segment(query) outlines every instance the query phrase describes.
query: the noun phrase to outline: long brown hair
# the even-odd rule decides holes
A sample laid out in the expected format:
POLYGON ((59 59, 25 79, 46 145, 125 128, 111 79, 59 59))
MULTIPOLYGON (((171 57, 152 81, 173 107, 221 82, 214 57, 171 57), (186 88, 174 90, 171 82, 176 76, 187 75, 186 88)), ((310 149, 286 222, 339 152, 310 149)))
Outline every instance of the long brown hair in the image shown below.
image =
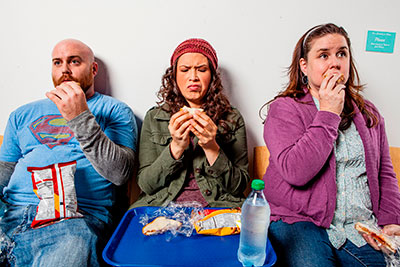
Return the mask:
MULTIPOLYGON (((217 126, 221 126, 223 130, 221 133, 222 137, 226 137, 232 132, 226 122, 227 116, 232 109, 229 101, 223 92, 223 87, 219 72, 213 68, 213 64, 208 60, 210 71, 211 69, 211 81, 207 92, 203 100, 201 107, 204 111, 213 121, 217 126)), ((161 108, 172 115, 180 110, 184 105, 189 106, 189 104, 181 93, 176 82, 177 60, 173 66, 168 67, 162 78, 162 84, 156 96, 160 99, 157 103, 161 108)))
POLYGON ((341 122, 339 126, 340 131, 349 128, 355 114, 353 103, 355 103, 360 111, 367 119, 366 125, 370 128, 376 126, 378 123, 378 119, 375 114, 375 110, 372 105, 368 105, 360 93, 365 88, 360 83, 359 75, 352 56, 351 43, 347 33, 343 27, 339 27, 332 23, 329 23, 316 26, 307 31, 298 41, 296 45, 293 53, 291 65, 288 68, 287 73, 289 77, 289 81, 285 89, 279 93, 276 97, 267 103, 267 104, 280 97, 290 97, 295 99, 296 101, 307 93, 303 90, 307 83, 306 80, 307 78, 301 71, 299 62, 302 57, 307 61, 308 54, 311 49, 311 42, 315 39, 320 38, 328 34, 341 34, 345 39, 349 48, 350 60, 349 78, 347 82, 346 82, 344 106, 341 116, 341 122))

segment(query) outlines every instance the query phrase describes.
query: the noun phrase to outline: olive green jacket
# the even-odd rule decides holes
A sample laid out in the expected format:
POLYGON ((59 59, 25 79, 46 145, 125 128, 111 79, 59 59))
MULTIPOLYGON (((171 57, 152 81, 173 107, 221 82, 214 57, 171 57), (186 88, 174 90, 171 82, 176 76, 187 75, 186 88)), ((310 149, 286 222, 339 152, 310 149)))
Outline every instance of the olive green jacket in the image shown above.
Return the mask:
POLYGON ((244 191, 249 181, 247 147, 245 123, 239 111, 235 107, 226 120, 231 130, 231 137, 227 140, 222 140, 219 133, 222 129, 218 127, 216 140, 220 147, 220 153, 214 164, 210 167, 203 150, 198 144, 198 138, 194 137, 194 148, 192 152, 190 159, 184 155, 190 152, 188 147, 180 159, 176 160, 172 157, 169 147, 172 138, 168 129, 170 114, 158 107, 153 107, 146 114, 142 127, 139 148, 139 167, 137 179, 142 192, 138 200, 130 207, 149 206, 165 206, 175 199, 183 187, 189 164, 193 167, 194 175, 201 192, 211 207, 240 207, 244 199, 244 191))

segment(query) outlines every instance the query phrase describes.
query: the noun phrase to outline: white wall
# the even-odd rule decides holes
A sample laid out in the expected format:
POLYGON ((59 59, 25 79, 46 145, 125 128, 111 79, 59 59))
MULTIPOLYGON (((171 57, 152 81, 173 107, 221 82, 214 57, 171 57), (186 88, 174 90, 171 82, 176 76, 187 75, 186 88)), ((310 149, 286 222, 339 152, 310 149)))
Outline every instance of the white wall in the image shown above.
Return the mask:
POLYGON ((0 0, 0 135, 4 132, 9 113, 22 104, 45 97, 44 93, 52 88, 50 57, 52 47, 59 41, 66 38, 77 38, 88 44, 106 67, 111 94, 130 105, 138 117, 142 119, 146 111, 155 104, 157 91, 160 86, 161 77, 167 67, 174 48, 182 41, 191 37, 201 37, 209 41, 217 51, 224 83, 231 101, 242 112, 247 125, 249 149, 257 145, 263 145, 261 120, 258 116, 259 108, 279 91, 286 82, 285 69, 290 63, 292 51, 296 42, 305 31, 317 24, 332 22, 342 26, 347 30, 352 41, 354 55, 363 83, 367 84, 366 97, 374 102, 385 117, 390 146, 400 146, 400 88, 398 80, 400 76, 400 61, 399 44, 395 44, 394 54, 373 53, 365 51, 365 46, 367 30, 376 30, 397 32, 396 42, 399 42, 400 24, 398 13, 400 9, 400 0, 373 1, 369 0, 339 0, 326 2, 319 0, 281 0, 277 1, 259 0, 240 1, 236 0, 131 0, 85 0, 55 1, 51 0, 15 1, 0 0))

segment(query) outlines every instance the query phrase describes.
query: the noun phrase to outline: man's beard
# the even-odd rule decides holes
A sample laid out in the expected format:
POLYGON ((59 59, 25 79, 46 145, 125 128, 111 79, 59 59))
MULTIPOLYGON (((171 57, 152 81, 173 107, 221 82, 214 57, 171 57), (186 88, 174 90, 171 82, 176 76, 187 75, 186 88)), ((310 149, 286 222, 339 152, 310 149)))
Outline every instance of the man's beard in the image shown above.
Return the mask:
POLYGON ((64 82, 69 81, 73 81, 80 84, 80 86, 85 93, 89 90, 93 83, 93 77, 91 73, 90 74, 79 80, 69 75, 63 75, 59 78, 57 79, 53 77, 53 83, 55 87, 56 87, 64 82))

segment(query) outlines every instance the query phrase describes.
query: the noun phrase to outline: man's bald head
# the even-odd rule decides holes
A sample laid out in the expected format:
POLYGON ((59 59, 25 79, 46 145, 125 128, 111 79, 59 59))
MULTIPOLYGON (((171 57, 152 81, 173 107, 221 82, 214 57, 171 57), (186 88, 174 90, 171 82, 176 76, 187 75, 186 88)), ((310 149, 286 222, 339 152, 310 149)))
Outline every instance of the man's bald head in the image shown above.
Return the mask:
POLYGON ((65 39, 56 44, 52 53, 52 76, 54 85, 57 86, 64 82, 73 81, 79 83, 83 91, 89 96, 94 93, 94 76, 97 74, 98 66, 94 58, 94 53, 87 45, 80 41, 75 39, 65 39))
POLYGON ((52 55, 54 58, 54 53, 60 50, 71 51, 79 51, 83 55, 87 56, 87 58, 93 62, 94 60, 94 54, 91 48, 81 41, 74 39, 66 39, 61 41, 56 44, 53 50, 52 55))

